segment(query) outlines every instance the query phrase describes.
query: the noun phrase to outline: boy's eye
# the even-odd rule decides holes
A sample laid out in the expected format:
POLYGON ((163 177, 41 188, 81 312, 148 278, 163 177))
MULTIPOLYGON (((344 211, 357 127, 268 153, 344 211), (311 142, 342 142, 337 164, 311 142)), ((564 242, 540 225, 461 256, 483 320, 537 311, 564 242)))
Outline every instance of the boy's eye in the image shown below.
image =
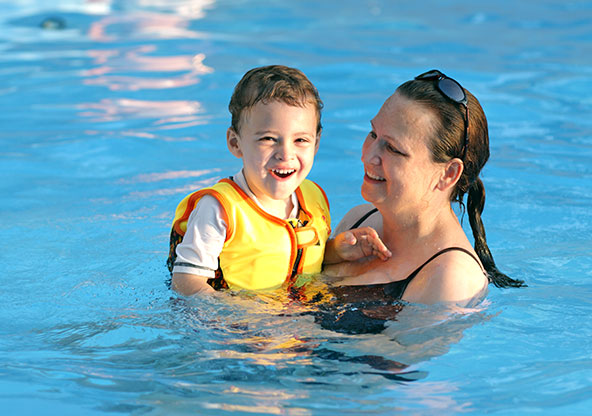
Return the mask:
POLYGON ((269 136, 264 136, 259 139, 259 141, 275 141, 277 140, 273 137, 269 136))

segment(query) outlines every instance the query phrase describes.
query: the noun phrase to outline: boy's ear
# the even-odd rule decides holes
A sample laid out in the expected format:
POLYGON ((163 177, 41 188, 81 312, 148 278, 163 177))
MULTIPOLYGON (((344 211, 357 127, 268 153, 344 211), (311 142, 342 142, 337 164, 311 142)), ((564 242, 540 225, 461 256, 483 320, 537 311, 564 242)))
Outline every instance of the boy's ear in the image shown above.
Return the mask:
POLYGON ((315 150, 315 156, 319 148, 321 136, 322 130, 321 130, 317 133, 316 137, 315 150))
POLYGON ((445 191, 454 187, 460 178, 464 170, 464 165, 462 161, 458 158, 454 158, 445 164, 436 187, 441 191, 445 191))
POLYGON ((242 158, 243 154, 240 147, 240 140, 238 135, 235 130, 230 126, 227 130, 227 144, 228 148, 233 155, 239 158, 242 158))

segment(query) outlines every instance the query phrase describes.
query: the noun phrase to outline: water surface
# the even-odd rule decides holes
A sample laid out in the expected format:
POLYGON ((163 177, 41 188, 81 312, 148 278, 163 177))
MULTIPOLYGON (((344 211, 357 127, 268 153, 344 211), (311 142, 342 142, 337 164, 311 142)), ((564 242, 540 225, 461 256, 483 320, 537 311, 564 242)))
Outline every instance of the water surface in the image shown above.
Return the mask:
POLYGON ((276 414, 303 415, 412 413, 417 414, 587 414, 592 396, 591 304, 592 187, 592 63, 592 5, 587 1, 503 1, 479 4, 467 1, 408 3, 376 0, 360 2, 198 1, 64 1, 1 1, 0 36, 0 250, 1 254, 0 407, 7 414, 276 414), (225 151, 225 131, 229 124, 227 105, 234 85, 248 68, 276 63, 299 67, 315 82, 325 103, 323 139, 310 177, 324 187, 330 199, 334 225, 352 205, 362 202, 360 150, 372 117, 398 84, 436 66, 462 83, 480 99, 490 123, 491 158, 483 173, 488 198, 484 214, 488 240, 500 270, 528 282, 528 289, 510 290, 491 288, 485 303, 474 310, 444 311, 417 306, 410 307, 381 334, 350 335, 324 330, 301 307, 271 296, 238 296, 232 301, 178 298, 165 287, 168 232, 174 207, 185 194, 238 171, 241 162, 225 151), (48 17, 63 28, 45 29, 40 26, 48 17), (409 366, 398 371, 395 362, 409 366))

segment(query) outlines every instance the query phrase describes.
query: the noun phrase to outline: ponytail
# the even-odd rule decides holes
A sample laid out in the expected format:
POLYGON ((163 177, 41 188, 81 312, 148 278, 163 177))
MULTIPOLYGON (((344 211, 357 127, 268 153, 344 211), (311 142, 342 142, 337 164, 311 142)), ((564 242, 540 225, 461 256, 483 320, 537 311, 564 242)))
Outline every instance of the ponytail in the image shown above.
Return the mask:
POLYGON ((485 192, 483 182, 478 178, 469 186, 467 201, 467 208, 468 216, 474 239, 474 248, 488 274, 488 281, 498 287, 504 288, 507 287, 519 287, 526 286, 523 280, 513 279, 498 270, 487 244, 485 232, 481 216, 485 202, 485 192))

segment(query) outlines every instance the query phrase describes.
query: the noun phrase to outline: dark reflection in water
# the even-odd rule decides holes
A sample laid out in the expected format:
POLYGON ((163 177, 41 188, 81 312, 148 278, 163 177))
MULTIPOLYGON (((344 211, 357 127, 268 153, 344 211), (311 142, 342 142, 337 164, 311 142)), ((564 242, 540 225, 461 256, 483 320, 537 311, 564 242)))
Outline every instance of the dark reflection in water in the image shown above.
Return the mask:
POLYGON ((47 30, 61 30, 66 28, 66 22, 63 18, 59 17, 48 17, 44 19, 40 22, 40 27, 47 30))
MULTIPOLYGON (((368 285, 366 286, 340 286, 328 287, 323 302, 318 302, 318 309, 311 313, 315 316, 315 320, 322 328, 346 334, 376 334, 382 332, 386 327, 387 322, 396 320, 396 316, 404 308, 404 303, 398 300, 399 296, 391 294, 388 285, 368 285)), ((321 292, 312 298, 313 305, 317 301, 321 292)))

